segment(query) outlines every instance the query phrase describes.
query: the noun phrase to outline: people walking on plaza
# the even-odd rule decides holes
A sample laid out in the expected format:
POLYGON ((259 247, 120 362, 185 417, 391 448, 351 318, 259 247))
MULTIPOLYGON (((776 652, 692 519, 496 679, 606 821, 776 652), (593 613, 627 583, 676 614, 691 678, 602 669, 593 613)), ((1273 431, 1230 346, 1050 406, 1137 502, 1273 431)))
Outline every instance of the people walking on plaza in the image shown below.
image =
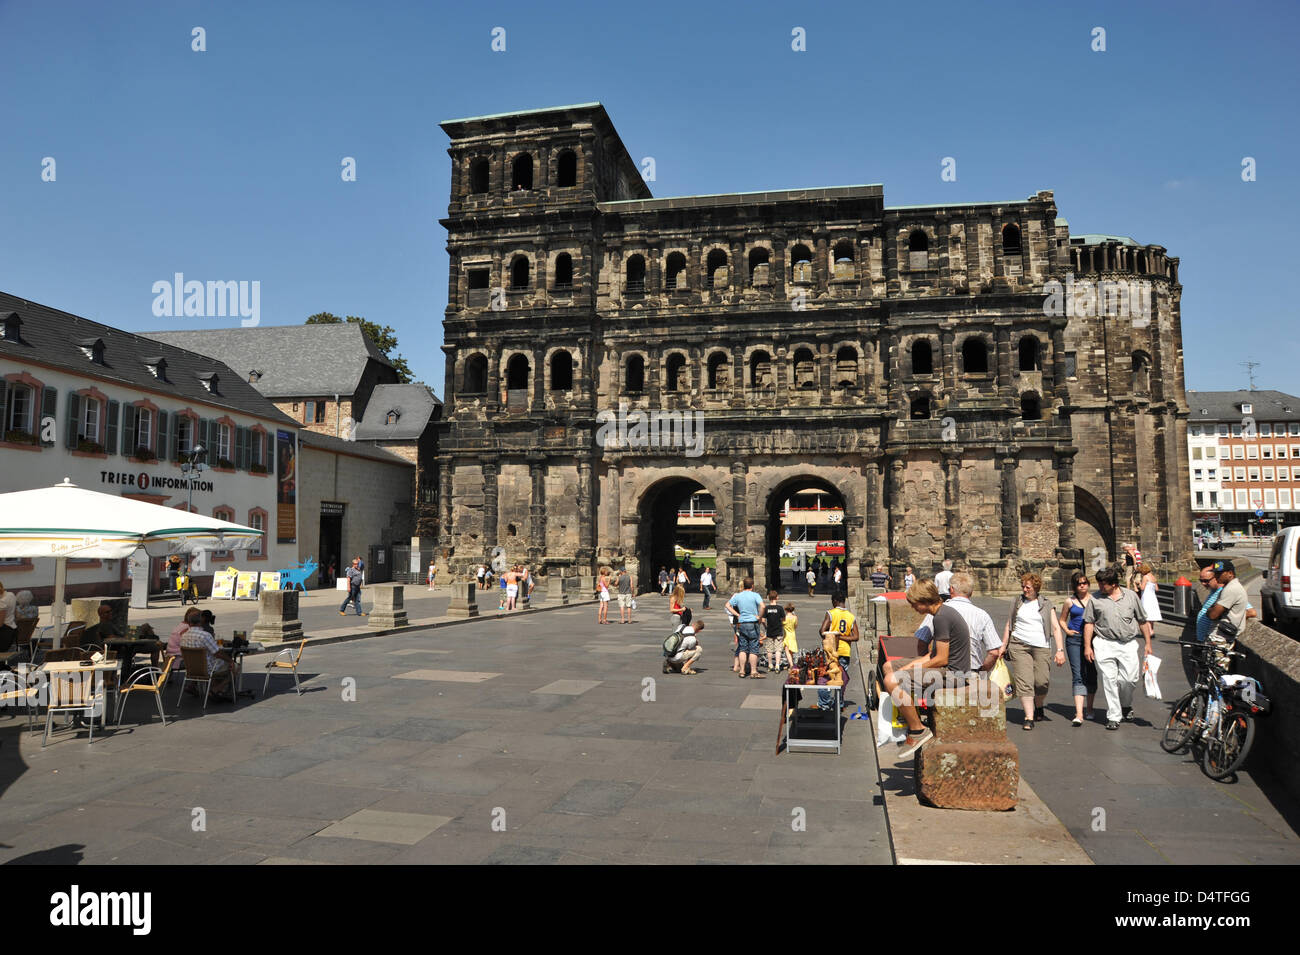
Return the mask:
POLYGON ((620 569, 617 579, 617 591, 620 614, 620 620, 622 624, 628 624, 632 622, 632 604, 633 600, 632 585, 632 580, 625 567, 620 569))
POLYGON ((953 575, 952 568, 953 564, 952 560, 945 558, 942 562, 942 568, 940 572, 935 575, 934 582, 936 588, 942 600, 946 600, 950 598, 950 582, 953 575))
POLYGON ((1021 700, 1024 710, 1023 730, 1032 730, 1036 721, 1046 721, 1044 706, 1050 679, 1050 661, 1062 667, 1066 659, 1063 637, 1053 604, 1041 594, 1042 578, 1033 572, 1021 576, 1022 594, 1011 601, 1008 619, 1003 632, 1002 650, 1010 667, 1017 694, 1021 700), (1053 644, 1055 648, 1054 656, 1050 648, 1053 644))
POLYGON ((783 648, 785 656, 784 668, 794 669, 795 659, 799 652, 797 640, 797 626, 798 620, 795 610, 795 606, 792 602, 785 605, 785 615, 783 621, 783 648))
POLYGON ((897 758, 909 757, 933 738, 933 733, 922 725, 916 705, 918 698, 931 697, 938 688, 956 688, 968 685, 972 674, 970 668, 970 631, 962 614, 943 601, 933 580, 920 579, 905 593, 909 604, 917 613, 932 615, 933 638, 929 641, 929 653, 898 663, 887 661, 884 666, 884 685, 907 726, 907 742, 897 758))
POLYGON ((817 580, 816 574, 814 570, 810 568, 805 575, 808 589, 808 596, 813 597, 817 580))
MULTIPOLYGON (((826 613, 819 629, 823 648, 830 652, 830 642, 834 640, 834 651, 839 664, 844 671, 844 682, 841 686, 847 686, 847 669, 851 660, 852 644, 857 642, 860 637, 859 628, 854 615, 844 607, 845 597, 836 591, 831 597, 832 607, 826 613)), ((833 705, 832 691, 826 689, 818 690, 818 707, 824 709, 829 708, 833 705)))
POLYGON ((685 607, 685 586, 679 583, 675 585, 670 598, 670 613, 675 617, 680 617, 685 607))
POLYGON ((608 612, 610 597, 610 584, 608 568, 601 567, 596 584, 598 603, 598 624, 608 624, 608 612))
POLYGON ((735 668, 740 678, 747 678, 746 667, 750 678, 763 679, 763 674, 758 673, 758 660, 760 637, 759 622, 763 617, 765 606, 763 600, 753 590, 754 580, 748 576, 743 582, 743 589, 732 596, 725 606, 727 612, 736 623, 738 642, 735 668))
POLYGON ((764 612, 765 632, 761 647, 765 653, 769 672, 779 671, 781 651, 784 639, 784 628, 783 624, 785 613, 784 607, 779 604, 779 593, 775 590, 769 590, 764 612))
POLYGON ((1138 579, 1136 589, 1140 595, 1140 600, 1148 621, 1153 624, 1162 622, 1163 618, 1160 610, 1157 594, 1159 585, 1151 565, 1144 561, 1137 568, 1138 579))
POLYGON ((1086 720, 1092 720, 1097 684, 1097 672, 1095 664, 1083 657, 1083 621, 1088 604, 1093 598, 1089 590, 1088 576, 1079 570, 1071 574, 1071 593, 1062 610, 1060 624, 1065 632, 1066 653, 1071 667, 1075 714, 1071 724, 1077 728, 1086 720))
POLYGON ((346 608, 350 602, 355 606, 356 615, 364 616, 361 609, 361 592, 363 576, 360 566, 360 558, 354 558, 352 563, 345 571, 349 586, 347 595, 339 608, 339 615, 346 615, 346 608))
POLYGON ((713 568, 706 566, 702 569, 700 580, 700 589, 703 594, 703 601, 702 610, 709 610, 711 598, 716 589, 714 583, 714 577, 713 568))
POLYGON ((911 565, 907 565, 905 568, 905 572, 903 578, 903 586, 904 590, 909 589, 915 582, 916 578, 911 565))
POLYGON ((435 560, 431 558, 427 572, 427 580, 428 584, 427 589, 431 591, 434 589, 437 573, 435 560))
POLYGON ((689 586, 689 578, 685 562, 678 572, 676 583, 684 589, 689 586))
POLYGON ((1145 637, 1145 653, 1151 654, 1152 625, 1147 622, 1139 600, 1134 592, 1121 586, 1118 571, 1110 566, 1097 572, 1096 577, 1102 595, 1088 602, 1084 614, 1084 659, 1095 662, 1107 705, 1107 730, 1118 730, 1120 721, 1133 722, 1132 698, 1140 675, 1137 637, 1145 637))
POLYGON ((670 577, 665 567, 661 566, 658 578, 660 590, 662 596, 668 596, 669 588, 670 577))

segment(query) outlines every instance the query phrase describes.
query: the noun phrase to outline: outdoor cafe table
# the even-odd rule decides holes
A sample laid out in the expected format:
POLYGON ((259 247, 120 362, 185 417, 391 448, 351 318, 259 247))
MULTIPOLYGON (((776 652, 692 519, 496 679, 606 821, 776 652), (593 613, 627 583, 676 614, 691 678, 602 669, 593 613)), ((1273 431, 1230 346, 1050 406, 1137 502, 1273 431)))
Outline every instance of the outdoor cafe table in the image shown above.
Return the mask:
POLYGON ((262 652, 266 647, 260 642, 243 644, 236 646, 227 641, 219 640, 217 645, 231 655, 234 684, 234 690, 237 695, 255 696, 254 691, 242 691, 243 661, 245 654, 252 652, 262 652))
POLYGON ((120 680, 124 683, 134 671, 133 664, 135 656, 145 653, 149 653, 151 666, 158 666, 161 653, 167 647, 165 643, 156 639, 110 638, 104 642, 105 650, 116 652, 121 669, 120 680))
MULTIPOLYGON (((80 673, 94 673, 96 682, 95 689, 95 695, 102 698, 104 674, 115 671, 119 665, 119 660, 108 660, 91 664, 73 660, 67 661, 48 662, 39 667, 37 672, 53 675, 57 674, 80 673)), ((106 727, 107 711, 107 702, 105 698, 101 714, 101 726, 106 727)))

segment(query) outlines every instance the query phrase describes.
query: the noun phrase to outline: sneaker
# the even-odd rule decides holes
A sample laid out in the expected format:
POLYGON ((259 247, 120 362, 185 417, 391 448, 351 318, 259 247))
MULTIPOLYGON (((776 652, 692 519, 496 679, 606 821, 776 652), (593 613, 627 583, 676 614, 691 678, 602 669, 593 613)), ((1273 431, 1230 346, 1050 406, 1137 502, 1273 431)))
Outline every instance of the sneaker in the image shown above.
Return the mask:
POLYGON ((1134 709, 1130 707, 1122 711, 1122 721, 1131 723, 1135 721, 1134 709))
POLYGON ((1119 724, 1112 720, 1106 722, 1106 729, 1113 731, 1118 730, 1119 724))
POLYGON ((927 743, 932 740, 934 735, 931 730, 925 729, 922 733, 914 737, 909 733, 907 745, 898 754, 897 759, 906 759, 914 754, 927 743))

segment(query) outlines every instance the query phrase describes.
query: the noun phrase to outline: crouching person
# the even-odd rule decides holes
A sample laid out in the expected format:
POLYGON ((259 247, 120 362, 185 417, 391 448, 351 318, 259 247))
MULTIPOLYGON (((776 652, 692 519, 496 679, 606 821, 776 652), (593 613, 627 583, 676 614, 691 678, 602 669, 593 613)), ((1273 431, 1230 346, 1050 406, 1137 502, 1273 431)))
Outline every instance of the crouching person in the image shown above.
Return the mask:
MULTIPOLYGON (((695 675, 699 672, 693 667, 702 655, 702 648, 698 645, 697 633, 705 627, 703 622, 692 624, 688 617, 679 629, 681 640, 675 653, 666 656, 663 667, 664 674, 676 672, 686 675, 695 675)), ((689 609, 683 613, 689 614, 689 609)))
POLYGON ((907 590, 906 599, 917 613, 931 615, 932 638, 929 642, 929 653, 907 661, 887 662, 884 667, 884 686, 907 725, 907 740, 897 758, 902 759, 912 755, 933 737, 933 733, 924 727, 917 710, 917 699, 932 699, 937 689, 967 686, 971 677, 970 644, 969 628, 961 613, 943 601, 934 582, 930 580, 918 580, 907 590))

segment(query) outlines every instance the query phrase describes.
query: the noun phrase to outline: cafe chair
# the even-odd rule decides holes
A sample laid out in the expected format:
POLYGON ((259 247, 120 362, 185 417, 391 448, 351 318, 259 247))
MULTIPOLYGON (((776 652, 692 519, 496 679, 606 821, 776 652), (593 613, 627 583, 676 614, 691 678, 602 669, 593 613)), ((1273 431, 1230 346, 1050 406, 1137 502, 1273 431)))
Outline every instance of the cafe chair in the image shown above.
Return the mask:
POLYGON ((146 693, 153 694, 163 726, 167 725, 161 697, 173 665, 174 658, 168 656, 162 667, 150 667, 137 670, 120 690, 117 697, 117 724, 120 728, 125 706, 128 696, 146 693))
POLYGON ((37 618, 17 619, 16 634, 12 639, 6 640, 0 637, 0 653, 7 653, 15 646, 26 646, 30 648, 32 637, 38 622, 37 618))
POLYGON ((308 639, 303 639, 295 652, 292 648, 286 648, 280 651, 274 660, 266 664, 267 671, 262 693, 265 697, 271 676, 277 674, 283 674, 286 670, 291 672, 295 682, 295 688, 299 696, 302 692, 298 674, 298 669, 303 651, 308 639))
POLYGON ((178 693, 177 702, 178 707, 186 685, 190 683, 204 684, 202 708, 206 709, 206 705, 212 684, 218 675, 210 672, 207 654, 204 649, 182 647, 181 650, 184 667, 180 693, 178 693))
MULTIPOLYGON (((0 672, 0 707, 7 708, 25 707, 28 716, 29 730, 34 730, 34 721, 35 711, 39 703, 40 683, 30 684, 30 673, 35 671, 25 670, 0 672)), ((24 663, 19 667, 27 667, 24 663)))
POLYGON ((94 720, 103 715, 104 696, 100 688, 102 684, 94 670, 49 673, 49 700, 43 747, 48 743, 54 715, 60 713, 82 716, 87 719, 90 733, 89 742, 93 744, 94 720))
POLYGON ((75 621, 66 625, 62 640, 60 644, 61 648, 79 647, 82 636, 87 628, 86 624, 82 621, 75 621))

